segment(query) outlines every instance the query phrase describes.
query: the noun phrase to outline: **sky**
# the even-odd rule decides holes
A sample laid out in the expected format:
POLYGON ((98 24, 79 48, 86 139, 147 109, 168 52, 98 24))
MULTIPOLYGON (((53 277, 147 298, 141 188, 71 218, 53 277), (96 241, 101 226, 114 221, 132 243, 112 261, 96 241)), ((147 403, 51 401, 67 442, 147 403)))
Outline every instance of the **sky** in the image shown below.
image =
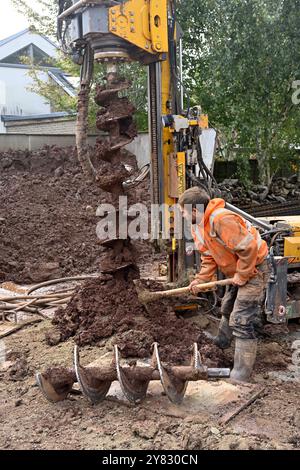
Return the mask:
MULTIPOLYGON (((0 0, 0 40, 12 35, 25 29, 28 27, 28 23, 25 17, 19 14, 13 6, 10 0, 0 0)), ((34 6, 35 2, 34 0, 31 0, 30 5, 34 6)))

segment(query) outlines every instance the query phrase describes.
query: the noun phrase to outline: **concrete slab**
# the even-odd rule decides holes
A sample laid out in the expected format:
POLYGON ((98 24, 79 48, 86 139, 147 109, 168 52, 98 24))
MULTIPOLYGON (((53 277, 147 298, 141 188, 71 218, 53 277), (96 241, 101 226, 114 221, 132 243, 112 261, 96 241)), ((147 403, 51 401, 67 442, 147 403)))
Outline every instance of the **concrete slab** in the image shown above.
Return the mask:
POLYGON ((300 368, 297 368, 292 366, 286 371, 272 371, 268 373, 269 377, 279 380, 283 382, 290 382, 300 384, 300 368))
MULTIPOLYGON (((222 415, 236 408, 240 402, 249 398, 256 386, 249 384, 233 384, 224 381, 212 382, 200 381, 198 382, 190 382, 182 404, 176 405, 170 402, 168 398, 164 395, 162 387, 159 382, 151 382, 148 389, 147 398, 142 402, 141 406, 149 410, 157 413, 163 415, 181 418, 200 418, 204 421, 213 417, 218 418, 222 415)), ((114 382, 111 386, 107 399, 113 399, 125 404, 129 404, 124 395, 118 382, 114 382)))

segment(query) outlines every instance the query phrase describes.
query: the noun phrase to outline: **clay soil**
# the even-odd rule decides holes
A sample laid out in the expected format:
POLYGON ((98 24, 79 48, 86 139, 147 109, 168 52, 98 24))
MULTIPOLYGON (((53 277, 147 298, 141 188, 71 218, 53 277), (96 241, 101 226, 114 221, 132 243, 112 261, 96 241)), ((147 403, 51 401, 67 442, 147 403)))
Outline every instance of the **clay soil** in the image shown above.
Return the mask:
MULTIPOLYGON (((271 373, 277 360, 281 360, 281 368, 285 369, 291 361, 290 343, 286 340, 261 342, 259 346, 259 358, 254 379, 259 385, 267 387, 261 398, 224 427, 220 426, 216 418, 210 418, 199 413, 185 417, 178 417, 175 413, 168 416, 142 404, 134 408, 121 402, 106 400, 98 406, 92 406, 81 396, 73 396, 58 404, 49 404, 36 387, 34 373, 38 370, 45 370, 48 365, 72 367, 72 351, 74 343, 70 340, 53 347, 46 346, 45 334, 52 325, 46 321, 22 331, 5 339, 7 358, 15 365, 0 373, 0 449, 147 449, 152 450, 242 449, 298 449, 300 444, 300 417, 299 412, 300 386, 293 383, 286 383, 273 377, 271 373)), ((107 346, 86 347, 81 350, 83 364, 88 364, 106 352, 111 348, 107 346)), ((228 359, 232 359, 232 352, 228 352, 228 359)))
MULTIPOLYGON (((125 280, 121 275, 119 278, 108 276, 86 282, 84 286, 78 290, 65 309, 59 309, 55 314, 53 322, 59 332, 59 337, 61 341, 74 337, 74 341, 80 346, 99 344, 102 339, 110 338, 112 343, 118 345, 124 358, 147 358, 151 356, 153 342, 159 342, 161 359, 175 365, 189 363, 192 345, 197 342, 208 366, 213 367, 226 366, 226 359, 223 353, 206 338, 200 328, 195 324, 178 317, 168 303, 160 302, 148 305, 146 309, 139 301, 136 289, 132 279, 125 280)), ((48 343, 53 344, 52 337, 54 330, 50 330, 47 336, 48 343)))
MULTIPOLYGON (((13 281, 23 283, 31 283, 42 282, 49 279, 98 271, 101 251, 96 234, 96 227, 99 219, 96 215, 97 207, 103 202, 110 202, 110 196, 98 187, 86 183, 77 164, 76 152, 74 148, 46 147, 38 152, 0 152, 0 281, 13 281)), ((150 182, 146 181, 138 193, 139 202, 149 202, 147 187, 150 182)), ((135 158, 129 154, 124 153, 123 161, 131 165, 134 172, 136 169, 135 158)), ((143 247, 139 258, 149 257, 151 250, 148 244, 143 247)))

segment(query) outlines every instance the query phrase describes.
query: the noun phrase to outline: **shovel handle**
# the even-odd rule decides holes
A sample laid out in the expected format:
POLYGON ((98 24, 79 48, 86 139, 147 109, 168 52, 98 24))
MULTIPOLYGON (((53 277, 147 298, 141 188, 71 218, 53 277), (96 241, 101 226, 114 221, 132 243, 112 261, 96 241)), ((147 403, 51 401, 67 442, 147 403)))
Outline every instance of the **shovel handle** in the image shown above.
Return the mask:
POLYGON ((199 285, 194 287, 194 289, 197 293, 208 289, 213 289, 217 287, 222 287, 226 286, 233 285, 233 278, 229 278, 231 279, 228 279, 217 281, 207 283, 203 284, 199 284, 199 285))
MULTIPOLYGON (((225 280, 217 281, 200 284, 199 285, 194 287, 194 291, 198 293, 209 289, 214 289, 215 287, 232 285, 233 283, 233 279, 227 279, 225 280)), ((163 298, 178 296, 191 293, 189 287, 183 287, 185 288, 181 288, 165 291, 151 293, 156 297, 163 298)))

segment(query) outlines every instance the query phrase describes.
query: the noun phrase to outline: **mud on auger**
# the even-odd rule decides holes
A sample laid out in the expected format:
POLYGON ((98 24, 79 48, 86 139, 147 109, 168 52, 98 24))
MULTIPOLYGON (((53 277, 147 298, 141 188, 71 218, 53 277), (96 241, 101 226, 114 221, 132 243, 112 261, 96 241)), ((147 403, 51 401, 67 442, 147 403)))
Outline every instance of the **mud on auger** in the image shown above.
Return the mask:
POLYGON ((153 346, 153 353, 150 365, 137 365, 134 361, 126 365, 121 365, 121 359, 118 346, 115 346, 113 359, 110 366, 101 366, 101 359, 96 361, 85 367, 80 362, 79 348, 75 345, 74 354, 74 369, 55 368, 49 369, 42 373, 37 373, 36 378, 38 386, 46 398, 51 402, 59 402, 65 400, 72 391, 74 383, 78 382, 82 393, 94 405, 98 404, 106 398, 113 382, 118 381, 125 397, 133 404, 137 404, 146 398, 148 388, 150 381, 161 381, 164 392, 171 402, 175 404, 182 403, 189 381, 197 381, 230 377, 230 369, 222 368, 207 368, 203 363, 196 343, 194 343, 190 366, 169 366, 161 362, 159 351, 159 347, 156 342, 153 346))

